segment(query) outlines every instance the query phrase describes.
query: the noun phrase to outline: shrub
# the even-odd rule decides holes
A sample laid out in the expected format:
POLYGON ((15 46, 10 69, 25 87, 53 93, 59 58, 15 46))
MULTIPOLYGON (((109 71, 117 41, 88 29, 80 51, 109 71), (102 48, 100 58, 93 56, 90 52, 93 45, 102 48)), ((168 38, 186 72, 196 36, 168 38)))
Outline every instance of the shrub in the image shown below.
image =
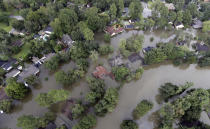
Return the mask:
POLYGON ((109 34, 104 34, 104 41, 108 43, 109 43, 111 39, 111 35, 109 34))
POLYGON ((138 129, 138 124, 132 120, 123 120, 123 121, 120 126, 121 129, 138 129))
POLYGON ((132 115, 133 113, 133 118, 136 119, 138 119, 142 117, 153 108, 153 103, 150 102, 146 100, 142 100, 136 107, 133 111, 132 115))

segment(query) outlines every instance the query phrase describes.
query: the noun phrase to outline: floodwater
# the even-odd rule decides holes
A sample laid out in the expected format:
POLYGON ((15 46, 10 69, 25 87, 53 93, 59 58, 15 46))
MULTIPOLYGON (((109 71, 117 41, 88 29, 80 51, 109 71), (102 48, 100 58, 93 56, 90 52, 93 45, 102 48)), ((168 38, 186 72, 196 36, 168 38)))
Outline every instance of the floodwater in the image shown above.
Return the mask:
MULTIPOLYGON (((166 82, 172 82, 178 84, 182 84, 187 81, 191 81, 195 83, 195 87, 210 88, 210 79, 208 79, 210 75, 210 71, 207 69, 200 69, 196 67, 196 65, 185 66, 179 67, 175 67, 171 64, 165 63, 166 64, 156 65, 145 68, 146 69, 141 79, 127 84, 119 90, 119 102, 115 110, 111 113, 102 118, 98 118, 98 123, 95 129, 119 129, 119 126, 122 120, 131 118, 131 113, 137 104, 143 99, 147 99, 153 102, 154 106, 153 110, 144 117, 138 121, 139 127, 142 129, 153 129, 153 123, 147 120, 152 112, 157 110, 161 106, 156 103, 155 98, 158 92, 158 89, 160 85, 166 82)), ((57 84, 53 75, 43 68, 41 68, 40 79, 40 86, 32 88, 32 92, 27 99, 22 102, 20 102, 18 107, 14 110, 12 114, 0 114, 0 128, 8 127, 12 129, 20 129, 16 127, 17 120, 16 120, 19 116, 31 114, 35 116, 41 116, 50 109, 44 108, 39 106, 35 101, 36 96, 40 93, 47 92, 52 89, 60 89, 64 86, 57 84), (47 76, 48 80, 45 80, 47 76)), ((111 44, 114 48, 115 54, 118 53, 118 49, 120 40, 125 39, 135 34, 143 34, 145 38, 144 42, 143 47, 151 46, 155 46, 159 42, 164 41, 168 41, 173 40, 175 32, 164 32, 158 31, 154 32, 132 31, 127 31, 129 32, 124 32, 111 39, 111 44), (150 41, 150 37, 154 37, 154 41, 150 41)), ((64 87, 64 89, 71 91, 71 97, 76 98, 83 98, 84 96, 89 90, 84 78, 81 81, 75 84, 70 88, 64 87)), ((119 85, 116 82, 109 78, 106 78, 105 81, 108 87, 115 87, 119 85)), ((104 58, 100 58, 98 62, 101 63, 110 71, 110 67, 107 61, 107 57, 102 57, 104 58)), ((75 63, 71 62, 66 64, 60 68, 66 71, 71 68, 75 67, 75 63)), ((95 38, 100 43, 104 44, 103 40, 103 34, 97 34, 95 38)), ((90 67, 88 71, 87 75, 90 75, 94 69, 96 65, 90 61, 91 63, 90 67)), ((55 106, 57 107, 50 108, 54 111, 58 111, 59 107, 55 106)), ((111 55, 107 56, 111 58, 111 55)))

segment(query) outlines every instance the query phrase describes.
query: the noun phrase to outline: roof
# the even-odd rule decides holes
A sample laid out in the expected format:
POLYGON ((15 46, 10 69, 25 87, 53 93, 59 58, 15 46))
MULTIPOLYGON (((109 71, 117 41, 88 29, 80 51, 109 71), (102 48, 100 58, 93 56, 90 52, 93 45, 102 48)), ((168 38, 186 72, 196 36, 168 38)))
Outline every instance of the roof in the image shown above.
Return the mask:
POLYGON ((143 52, 147 52, 151 51, 154 47, 149 46, 145 48, 143 48, 143 52))
POLYGON ((53 32, 53 28, 51 26, 47 26, 44 30, 44 31, 53 32))
POLYGON ((74 42, 69 35, 65 34, 64 34, 62 38, 62 42, 65 44, 69 46, 72 46, 74 42))
POLYGON ((128 29, 134 29, 134 25, 125 25, 125 27, 123 28, 128 29))
POLYGON ((55 123, 49 123, 46 127, 45 129, 56 129, 56 127, 55 123))
POLYGON ((193 28, 197 29, 202 28, 203 24, 202 21, 198 20, 195 20, 193 26, 193 28))
POLYGON ((37 75, 39 73, 39 69, 33 65, 28 66, 30 67, 24 69, 23 72, 22 72, 18 75, 23 79, 24 79, 32 75, 37 75))
POLYGON ((109 73, 107 71, 103 66, 97 66, 95 71, 93 73, 94 76, 97 77, 102 78, 109 73))
POLYGON ((56 53, 51 53, 44 55, 40 60, 40 61, 45 62, 50 60, 55 54, 56 53))
POLYGON ((9 78, 18 76, 20 73, 20 71, 16 69, 15 69, 10 72, 6 74, 6 78, 9 78))
POLYGON ((5 63, 1 66, 4 70, 10 70, 13 66, 13 65, 17 63, 17 60, 15 59, 11 59, 5 63))
POLYGON ((3 64, 4 65, 7 61, 0 60, 0 66, 1 68, 3 64))
POLYGON ((173 3, 165 3, 165 6, 170 10, 175 10, 175 7, 173 3))
POLYGON ((199 51, 209 51, 210 50, 208 46, 204 44, 196 43, 195 46, 196 46, 196 50, 199 51))
POLYGON ((21 16, 16 16, 12 15, 8 17, 13 18, 17 20, 23 20, 25 19, 21 16))
POLYGON ((140 55, 136 53, 134 53, 128 57, 129 61, 133 63, 133 62, 137 62, 136 61, 141 59, 140 55))
POLYGON ((124 28, 120 27, 117 25, 113 26, 110 26, 106 27, 105 32, 109 33, 112 37, 113 36, 124 31, 124 28))
POLYGON ((23 45, 23 42, 21 40, 17 40, 13 42, 12 41, 12 46, 14 46, 19 47, 23 45))
POLYGON ((115 66, 119 66, 123 64, 123 61, 121 56, 116 56, 116 57, 109 59, 109 63, 112 67, 115 66))

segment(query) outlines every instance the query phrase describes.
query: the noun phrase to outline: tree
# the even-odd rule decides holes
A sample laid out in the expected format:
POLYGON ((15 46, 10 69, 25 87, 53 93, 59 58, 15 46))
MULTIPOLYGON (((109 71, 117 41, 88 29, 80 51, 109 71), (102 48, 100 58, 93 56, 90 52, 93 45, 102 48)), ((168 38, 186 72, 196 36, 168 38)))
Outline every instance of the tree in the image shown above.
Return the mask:
POLYGON ((106 113, 111 112, 112 112, 117 104, 119 98, 118 97, 119 95, 117 89, 113 88, 108 88, 106 92, 103 99, 99 101, 99 103, 95 105, 94 110, 95 108, 95 113, 99 116, 104 116, 106 113))
POLYGON ((129 77, 130 71, 127 67, 123 66, 119 66, 121 67, 113 67, 112 69, 112 73, 113 73, 115 78, 117 81, 121 81, 125 80, 128 75, 129 77))
POLYGON ((69 129, 65 126, 67 125, 62 125, 62 126, 55 128, 58 129, 69 129))
POLYGON ((24 29, 24 21, 23 20, 19 20, 13 19, 11 22, 11 26, 17 30, 19 30, 20 31, 24 29))
POLYGON ((176 22, 181 23, 183 20, 183 15, 182 11, 178 11, 177 14, 176 22))
POLYGON ((183 17, 184 15, 183 20, 183 24, 187 25, 191 25, 192 21, 192 16, 190 11, 188 10, 187 10, 183 12, 183 17))
POLYGON ((97 51, 91 51, 90 57, 92 61, 96 63, 96 62, 98 59, 99 55, 97 51))
POLYGON ((14 78, 9 78, 7 81, 7 85, 5 89, 6 94, 11 97, 15 99, 21 99, 25 98, 26 94, 30 91, 29 90, 23 83, 16 82, 18 81, 14 78))
POLYGON ((34 129, 38 127, 38 119, 31 115, 24 115, 20 117, 17 119, 17 126, 22 128, 23 129, 34 129))
POLYGON ((159 63, 165 60, 167 57, 166 55, 161 49, 157 48, 158 49, 153 49, 145 54, 145 63, 148 64, 152 64, 159 63))
POLYGON ((88 115, 84 117, 75 125, 74 125, 72 129, 92 129, 95 125, 96 127, 96 117, 92 115, 88 115))
POLYGON ((119 0, 118 2, 118 6, 120 14, 123 12, 124 8, 124 0, 119 0))
POLYGON ((135 79, 138 80, 142 75, 144 71, 145 70, 141 67, 139 68, 135 71, 135 79))
POLYGON ((50 24, 52 27, 54 31, 54 34, 58 37, 62 37, 64 33, 63 30, 62 26, 61 25, 61 21, 57 18, 55 18, 54 21, 53 20, 50 24))
POLYGON ((124 121, 120 124, 120 128, 123 129, 138 129, 138 124, 132 120, 122 120, 124 121))
POLYGON ((109 43, 111 39, 111 35, 107 33, 105 34, 104 35, 104 41, 108 43, 109 43))
POLYGON ((144 41, 144 36, 142 35, 135 35, 131 37, 126 40, 126 49, 132 52, 138 52, 142 49, 142 45, 144 41))
POLYGON ((38 127, 45 128, 50 122, 54 122, 56 119, 56 114, 52 112, 46 112, 43 117, 41 117, 37 118, 39 123, 38 126, 38 127))
POLYGON ((129 15, 130 15, 132 19, 137 19, 139 16, 139 14, 142 14, 143 10, 143 8, 140 2, 136 1, 132 2, 131 2, 129 6, 129 15))
POLYGON ((0 101, 0 110, 4 111, 6 113, 10 113, 12 109, 13 104, 12 106, 12 100, 5 99, 5 100, 0 101))
POLYGON ((153 103, 150 102, 146 100, 142 100, 136 107, 133 111, 132 114, 134 119, 138 119, 142 117, 153 108, 153 103))
MULTIPOLYGON (((198 16, 199 14, 197 7, 198 6, 194 3, 191 3, 187 5, 187 10, 189 10, 189 11, 192 16, 192 18, 194 18, 198 16)), ((185 16, 185 15, 184 14, 184 16, 185 16)))
POLYGON ((110 7, 110 14, 111 20, 114 20, 116 17, 117 13, 117 9, 115 3, 113 3, 110 7))
POLYGON ((35 101, 41 106, 49 107, 51 105, 60 101, 63 101, 67 99, 69 95, 69 92, 64 90, 51 90, 47 93, 41 93, 36 97, 35 101))
POLYGON ((185 0, 173 0, 173 4, 175 5, 176 10, 180 10, 183 9, 184 3, 185 5, 185 0))
POLYGON ((90 41, 90 40, 94 40, 94 34, 92 30, 88 28, 85 28, 83 31, 83 33, 85 40, 90 41))
POLYGON ((72 109, 72 115, 74 119, 76 119, 80 117, 84 112, 85 111, 85 107, 83 105, 79 104, 75 104, 73 108, 72 109))
POLYGON ((101 46, 100 46, 99 50, 98 50, 100 55, 106 55, 113 52, 113 48, 109 45, 103 45, 101 46))
POLYGON ((150 18, 146 18, 145 20, 144 27, 145 30, 150 30, 153 26, 154 28, 155 22, 155 21, 150 18))
POLYGON ((203 22, 203 27, 202 31, 205 32, 209 32, 210 30, 210 20, 208 21, 203 22))
POLYGON ((177 16, 176 12, 172 11, 170 11, 168 17, 169 17, 169 21, 173 23, 175 22, 177 16))
POLYGON ((27 84, 34 86, 36 83, 37 85, 37 78, 38 80, 37 76, 33 75, 30 76, 24 79, 25 80, 27 84))

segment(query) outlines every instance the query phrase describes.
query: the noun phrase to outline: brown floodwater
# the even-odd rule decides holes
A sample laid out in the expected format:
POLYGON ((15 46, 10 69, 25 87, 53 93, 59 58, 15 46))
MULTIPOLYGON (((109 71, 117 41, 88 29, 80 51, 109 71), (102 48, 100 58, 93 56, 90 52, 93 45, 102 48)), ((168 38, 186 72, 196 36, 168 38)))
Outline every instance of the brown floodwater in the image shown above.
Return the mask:
MULTIPOLYGON (((176 84, 182 84, 187 81, 192 81, 195 85, 194 87, 210 88, 209 84, 210 84, 210 69, 201 69, 194 65, 187 66, 175 67, 169 63, 162 63, 164 64, 151 66, 144 68, 146 69, 141 79, 137 81, 134 81, 124 85, 119 91, 119 102, 115 110, 111 113, 102 118, 98 118, 98 123, 95 129, 119 129, 119 126, 122 120, 131 118, 131 113, 135 106, 143 99, 147 99, 153 102, 154 106, 153 110, 138 121, 139 127, 142 129, 152 129, 154 124, 150 121, 148 119, 152 112, 153 112, 160 108, 160 107, 155 100, 155 96, 157 95, 159 86, 166 82, 172 82, 176 84)), ((12 114, 0 114, 0 128, 8 127, 12 129, 20 129, 16 125, 18 117, 22 115, 27 115, 31 114, 37 116, 42 116, 47 110, 59 111, 59 106, 52 107, 51 109, 40 107, 35 101, 36 96, 40 93, 47 92, 52 89, 60 89, 64 87, 56 82, 53 74, 49 72, 41 66, 40 80, 40 84, 38 87, 32 88, 32 91, 28 98, 22 102, 19 102, 17 107, 14 110, 12 114), (49 80, 45 81, 46 76, 49 80)), ((175 32, 164 32, 158 31, 150 33, 151 32, 135 31, 127 31, 129 32, 124 32, 115 37, 111 38, 111 44, 114 48, 116 52, 113 54, 116 54, 118 49, 120 40, 125 39, 135 34, 143 34, 145 38, 145 43, 144 41, 143 47, 151 46, 155 46, 158 42, 162 41, 166 41, 173 40, 173 36, 175 32), (154 37, 154 41, 150 42, 150 37, 154 37)), ((90 91, 84 78, 77 83, 72 86, 74 88, 65 87, 64 89, 71 91, 71 97, 76 98, 83 98, 85 94, 90 91)), ((117 87, 118 85, 116 82, 109 78, 106 78, 105 81, 107 87, 117 87)), ((100 58, 98 62, 102 64, 110 71, 110 67, 107 61, 107 57, 102 57, 104 58, 100 58)), ((66 71, 71 68, 75 67, 75 63, 71 62, 66 64, 61 67, 62 70, 66 71)), ((104 44, 103 39, 103 34, 97 34, 95 37, 98 42, 104 44)), ((97 64, 95 64, 90 61, 91 63, 90 67, 88 71, 87 75, 91 75, 91 73, 94 69, 97 64)), ((107 56, 111 58, 111 55, 107 56)))

